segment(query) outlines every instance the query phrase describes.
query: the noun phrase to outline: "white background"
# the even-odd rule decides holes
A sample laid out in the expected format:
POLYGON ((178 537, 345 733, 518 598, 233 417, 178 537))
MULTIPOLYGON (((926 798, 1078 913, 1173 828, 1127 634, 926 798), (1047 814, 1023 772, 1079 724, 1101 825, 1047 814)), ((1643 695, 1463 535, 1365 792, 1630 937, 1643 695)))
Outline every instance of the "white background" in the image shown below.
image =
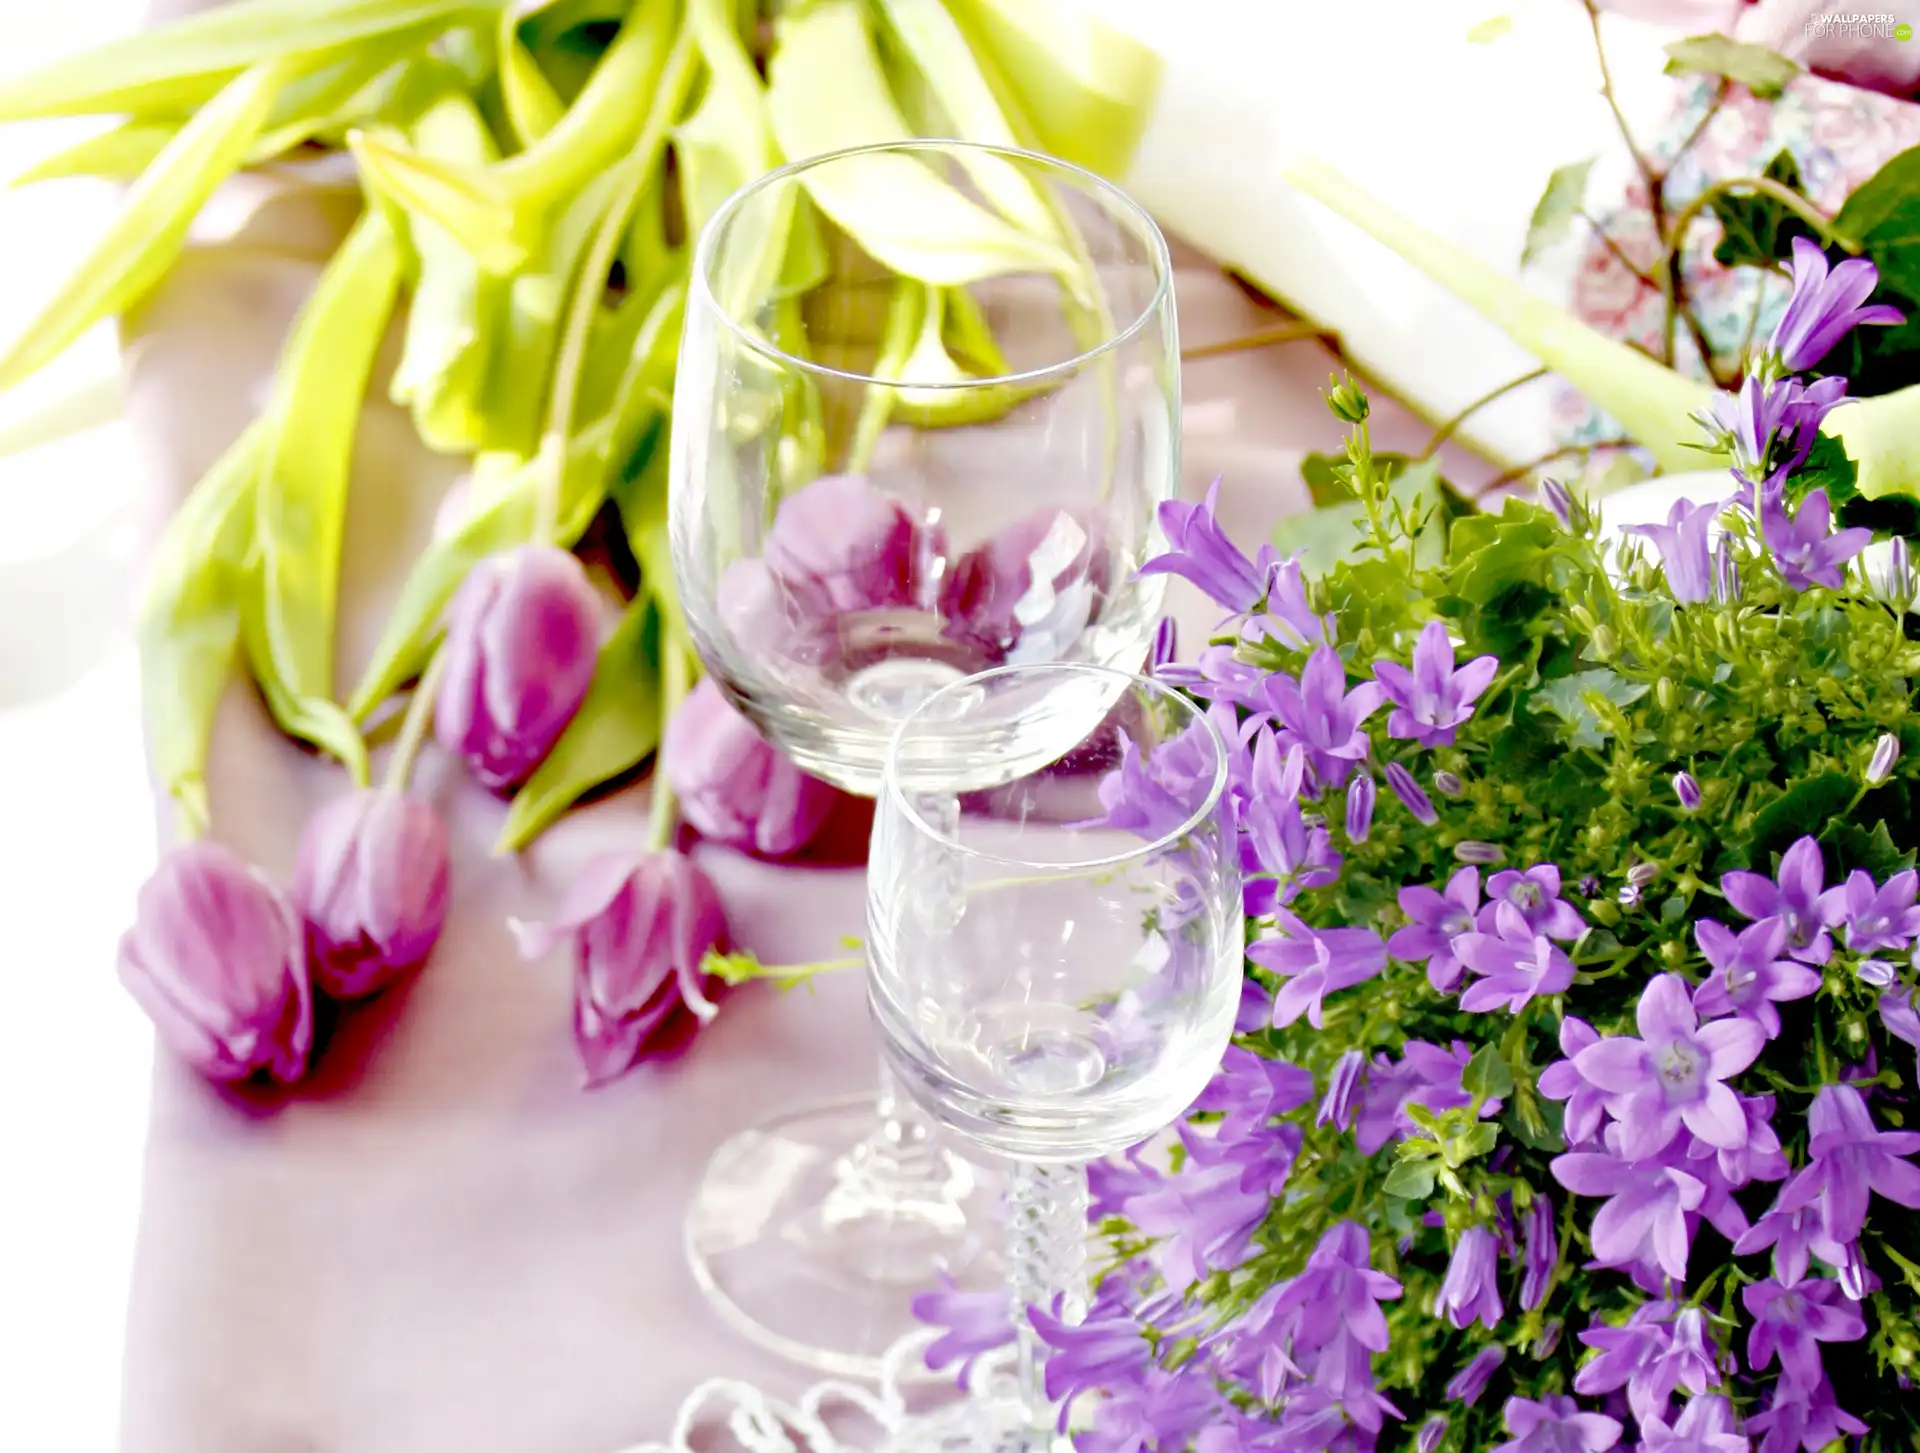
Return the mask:
MULTIPOLYGON (((140 755, 136 681, 124 627, 132 534, 130 457, 120 430, 108 427, 68 444, 0 459, 0 936, 0 1402, 0 1448, 105 1453, 117 1444, 119 1368, 151 1065, 149 1030, 113 978, 113 947, 153 853, 153 822, 140 755)), ((0 193, 0 338, 11 338, 112 212, 111 190, 79 183, 0 193)), ((0 75, 13 73, 136 24, 139 0, 0 0, 0 75)), ((104 329, 51 376, 0 400, 0 431, 28 407, 111 367, 113 339, 104 329)), ((70 127, 0 126, 0 178, 12 178, 29 159, 81 134, 70 127)))

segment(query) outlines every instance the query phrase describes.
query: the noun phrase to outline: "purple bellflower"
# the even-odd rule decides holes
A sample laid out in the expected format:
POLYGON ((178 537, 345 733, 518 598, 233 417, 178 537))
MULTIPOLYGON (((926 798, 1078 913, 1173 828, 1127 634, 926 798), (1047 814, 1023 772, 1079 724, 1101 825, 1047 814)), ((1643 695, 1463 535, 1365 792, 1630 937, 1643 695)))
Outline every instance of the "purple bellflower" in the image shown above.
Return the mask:
POLYGON ((1411 669, 1389 660, 1375 662, 1374 676, 1395 708, 1388 718, 1388 732, 1392 738, 1410 739, 1428 747, 1451 746, 1455 740, 1456 728, 1472 716, 1476 700, 1492 680, 1498 668, 1498 658, 1490 654, 1477 657, 1455 670, 1455 650, 1444 622, 1434 619, 1423 628, 1413 651, 1411 669))
POLYGON ((1844 582, 1844 565, 1862 552, 1872 539, 1872 530, 1860 526, 1833 532, 1831 506, 1824 487, 1810 491, 1790 515, 1783 498, 1763 495, 1759 504, 1760 534, 1784 582, 1794 589, 1803 591, 1815 585, 1838 589, 1844 582))
POLYGON ((1696 505, 1682 498, 1671 507, 1666 524, 1631 526, 1627 531, 1650 539, 1659 553, 1663 572, 1673 598, 1680 603, 1695 603, 1707 601, 1711 594, 1713 573, 1710 551, 1709 526, 1723 506, 1719 504, 1696 505))
POLYGON ((1317 1111, 1315 1123, 1319 1126, 1337 1125, 1342 1129, 1350 1129, 1358 1104, 1359 1092, 1364 1082, 1366 1061, 1363 1053, 1357 1049, 1348 1049, 1338 1060, 1329 1078, 1329 1085, 1317 1111))
POLYGON ((1920 1209, 1920 1167, 1904 1158, 1920 1150, 1920 1131, 1881 1131, 1874 1125, 1864 1097, 1853 1085, 1824 1085, 1809 1112, 1811 1163, 1784 1186, 1775 1210, 1791 1211, 1819 1203, 1826 1234, 1834 1242, 1849 1243, 1858 1238, 1865 1222, 1870 1194, 1877 1194, 1909 1209, 1920 1209))
POLYGON ((1521 1304, 1523 1311, 1537 1310, 1544 1302, 1560 1264, 1559 1248, 1555 1224, 1555 1210, 1551 1198, 1543 1192, 1536 1192, 1522 1217, 1524 1241, 1521 1304))
POLYGON ((1595 1139, 1601 1128, 1608 1096, 1606 1091, 1585 1078, 1578 1069, 1577 1057, 1585 1049, 1600 1042, 1600 1036, 1582 1019, 1568 1014, 1562 1019, 1558 1033, 1559 1044, 1564 1058, 1546 1067, 1541 1074, 1538 1084, 1540 1094, 1546 1098, 1564 1102, 1563 1132, 1569 1146, 1578 1146, 1595 1139))
POLYGON ((1482 1347, 1466 1367, 1447 1383, 1445 1393, 1448 1399, 1469 1406, 1474 1405, 1484 1393, 1495 1372, 1504 1364, 1507 1353, 1505 1347, 1497 1344, 1482 1347))
POLYGON ((1506 870, 1493 875, 1487 886, 1488 903, 1477 916, 1481 932, 1498 932, 1498 905, 1504 902, 1515 906, 1532 933, 1567 942, 1576 941, 1588 926, 1576 907, 1562 897, 1561 873, 1556 864, 1539 864, 1524 871, 1506 870))
POLYGON ((1748 1123, 1738 1098, 1724 1080, 1749 1066, 1762 1049, 1766 1035, 1757 1023, 1739 1018, 1700 1024, 1684 979, 1665 973, 1651 980, 1641 994, 1636 1013, 1640 1037, 1605 1038, 1580 1052, 1576 1062, 1580 1075, 1609 1093, 1609 1110, 1620 1121, 1622 1153, 1634 1161, 1659 1153, 1684 1127, 1717 1148, 1744 1145, 1748 1123))
POLYGON ((1659 1417, 1642 1421, 1640 1453, 1751 1453, 1750 1441, 1740 1431, 1730 1403, 1723 1396, 1707 1395, 1690 1398, 1677 1420, 1671 1426, 1659 1417))
POLYGON ((1046 1358, 1044 1376, 1046 1396, 1062 1404, 1061 1427, 1065 1428, 1068 1400, 1082 1392, 1135 1380, 1145 1372, 1151 1360, 1151 1349, 1136 1320, 1124 1314, 1090 1319, 1076 1325, 1064 1320, 1062 1299, 1057 1298, 1051 1308, 1030 1307, 1025 1310, 1030 1324, 1050 1350, 1046 1358))
POLYGON ((1783 854, 1776 880, 1758 872, 1732 871, 1722 876, 1721 889, 1731 907, 1755 922, 1779 916, 1787 926, 1786 951, 1791 957, 1812 965, 1825 965, 1831 954, 1829 914, 1835 910, 1832 900, 1823 901, 1824 865, 1819 844, 1812 836, 1802 836, 1783 854))
POLYGON ((1492 1453, 1602 1453, 1618 1444, 1623 1426, 1610 1416, 1583 1411, 1572 1396, 1550 1395, 1538 1400, 1515 1396, 1508 1399, 1503 1411, 1505 1426, 1512 1437, 1492 1448, 1492 1453))
POLYGON ((1225 1052, 1219 1070, 1191 1107, 1195 1110, 1222 1114, 1217 1136, 1225 1140, 1243 1140, 1265 1128, 1270 1118, 1288 1113, 1311 1101, 1316 1087, 1312 1074, 1283 1060, 1263 1056, 1234 1045, 1225 1052))
POLYGON ((1777 917, 1756 922, 1736 935, 1714 919, 1697 920, 1694 926, 1698 945, 1713 971, 1693 992, 1692 1005, 1705 1018, 1731 1015, 1755 1022, 1770 1040, 1782 1032, 1778 1003, 1802 999, 1817 991, 1822 980, 1816 971, 1796 961, 1781 958, 1788 935, 1786 921, 1777 917))
POLYGON ((1806 237, 1793 239, 1792 294, 1768 344, 1768 351, 1782 373, 1802 373, 1816 365, 1853 327, 1899 325, 1905 316, 1893 306, 1866 304, 1878 283, 1878 269, 1866 258, 1851 258, 1830 269, 1823 250, 1806 237))
POLYGON ((1846 1259, 1846 1249, 1827 1235, 1818 1204, 1810 1204, 1791 1211, 1770 1210, 1734 1243, 1735 1254, 1742 1256, 1773 1247, 1772 1266, 1775 1282, 1785 1286, 1795 1285, 1807 1275, 1811 1257, 1816 1256, 1830 1266, 1839 1267, 1846 1259))
MULTIPOLYGON (((1395 1137, 1415 1133, 1418 1126, 1407 1112, 1408 1105, 1418 1105, 1437 1113, 1471 1104, 1473 1098, 1463 1088, 1463 1075, 1472 1053, 1465 1041, 1454 1040, 1450 1050, 1418 1040, 1405 1043, 1398 1063, 1379 1053, 1370 1068, 1354 1133, 1361 1152, 1371 1156, 1395 1137)), ((1481 1119, 1497 1117, 1503 1107, 1500 1100, 1490 1100, 1482 1106, 1481 1119)))
POLYGON ((1371 774, 1362 769, 1359 775, 1350 780, 1346 790, 1345 811, 1345 826, 1348 839, 1355 843, 1363 843, 1369 838, 1377 797, 1377 787, 1371 774))
POLYGON ((1642 1421, 1665 1416, 1675 1391, 1683 1387, 1696 1396, 1720 1384, 1724 1374, 1703 1311, 1664 1300, 1643 1302, 1620 1327, 1596 1325, 1579 1334, 1579 1340, 1597 1353, 1582 1365, 1574 1380, 1574 1390, 1586 1396, 1625 1389, 1635 1418, 1642 1421))
POLYGON ((1742 1303, 1752 1319, 1747 1350, 1748 1370, 1758 1374, 1778 1356, 1783 1381, 1809 1391, 1825 1380, 1818 1343, 1855 1341, 1866 1335, 1866 1325, 1857 1307, 1844 1294, 1836 1281, 1806 1278, 1789 1287, 1770 1280, 1746 1286, 1742 1292, 1742 1303))
POLYGON ((1393 1277, 1372 1268, 1370 1247, 1365 1229, 1353 1221, 1342 1221, 1324 1232, 1302 1271, 1282 1288, 1273 1306, 1276 1319, 1297 1312, 1294 1337, 1296 1351, 1322 1348, 1342 1337, 1371 1352, 1385 1351, 1390 1341, 1387 1324, 1379 1302, 1398 1299, 1403 1288, 1393 1277))
POLYGON ((1151 1255, 1170 1292, 1183 1292, 1215 1270, 1233 1268, 1245 1257, 1253 1234, 1267 1215, 1271 1202, 1266 1186, 1246 1187, 1241 1165, 1226 1163, 1168 1179, 1127 1202, 1125 1215, 1142 1235, 1160 1238, 1151 1255))
POLYGON ((1435 1306, 1436 1312, 1456 1327, 1463 1329, 1478 1321, 1490 1331, 1498 1325, 1504 1310, 1498 1284, 1499 1248, 1491 1232, 1476 1225, 1464 1231, 1455 1246, 1435 1306))
POLYGON ((1749 1431, 1762 1436, 1756 1453, 1820 1453, 1837 1441, 1863 1435, 1869 1431, 1866 1424, 1838 1407, 1831 1385, 1823 1378, 1817 1386, 1807 1390, 1782 1381, 1775 1384, 1765 1409, 1746 1420, 1749 1431))
POLYGON ((1901 870, 1877 888, 1870 874, 1856 868, 1840 887, 1827 891, 1828 915, 1837 924, 1843 924, 1848 947, 1858 953, 1907 949, 1920 934, 1920 908, 1915 905, 1916 893, 1920 888, 1920 874, 1912 869, 1901 870))
POLYGON ((1277 932, 1248 945, 1247 954, 1255 963, 1287 979, 1274 998, 1274 1027, 1285 1027, 1305 1015, 1314 1028, 1321 1028, 1324 996, 1372 979, 1386 968, 1387 947, 1371 928, 1314 929, 1286 909, 1274 910, 1277 932))
POLYGON ((940 1289, 915 1295, 909 1305, 914 1317, 925 1324, 942 1328, 944 1334, 927 1347, 924 1357, 927 1368, 938 1371, 958 1362, 956 1377, 963 1385, 980 1356, 1010 1343, 1015 1335, 1011 1307, 1005 1290, 968 1291, 957 1288, 951 1277, 942 1271, 940 1289))
POLYGON ((1560 1155, 1551 1162, 1551 1171, 1561 1185, 1579 1195, 1609 1198, 1593 1218, 1589 1236, 1597 1265, 1620 1267, 1652 1266, 1676 1280, 1684 1280, 1691 1240, 1686 1215, 1700 1209, 1708 1188, 1699 1178, 1675 1169, 1622 1156, 1617 1149, 1618 1126, 1611 1129, 1605 1152, 1578 1151, 1560 1155))
POLYGON ((1453 873, 1443 892, 1424 886, 1404 887, 1398 894, 1399 906, 1411 922, 1396 931, 1387 944, 1390 955, 1407 963, 1426 963, 1429 982, 1441 993, 1452 991, 1465 969, 1457 955, 1458 940, 1473 932, 1480 903, 1481 877, 1478 867, 1466 866, 1453 873))
POLYGON ((1282 745, 1302 744, 1317 780, 1328 789, 1341 786, 1354 765, 1368 754, 1370 743, 1363 724, 1384 699, 1384 688, 1376 681, 1366 681, 1348 689, 1346 668, 1334 648, 1322 645, 1312 653, 1298 681, 1283 672, 1271 674, 1266 683, 1267 703, 1282 725, 1282 745))
POLYGON ((1515 1014, 1535 998, 1563 993, 1573 982, 1574 968, 1566 953, 1549 938, 1532 930, 1521 910, 1508 900, 1496 904, 1495 933, 1477 932, 1459 938, 1455 950, 1468 969, 1480 977, 1461 994, 1460 1006, 1470 1012, 1489 1012, 1502 1006, 1515 1014))
POLYGON ((1170 550, 1147 561, 1139 570, 1140 575, 1173 574, 1185 579, 1235 615, 1247 615, 1260 608, 1267 594, 1268 578, 1279 561, 1271 546, 1262 546, 1258 561, 1250 560, 1231 541, 1217 519, 1217 499, 1221 480, 1215 479, 1201 504, 1176 500, 1164 501, 1158 508, 1158 521, 1169 542, 1170 550))

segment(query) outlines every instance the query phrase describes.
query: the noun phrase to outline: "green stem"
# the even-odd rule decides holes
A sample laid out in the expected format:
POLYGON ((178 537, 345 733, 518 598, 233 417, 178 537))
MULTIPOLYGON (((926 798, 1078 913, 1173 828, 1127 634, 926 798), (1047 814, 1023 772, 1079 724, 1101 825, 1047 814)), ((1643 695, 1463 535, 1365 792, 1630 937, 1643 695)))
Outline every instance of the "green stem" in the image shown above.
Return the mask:
POLYGON ((1548 375, 1552 370, 1542 366, 1494 388, 1475 399, 1441 423, 1416 459, 1423 460, 1430 458, 1458 429, 1471 415, 1508 393, 1548 375))
POLYGON ((567 445, 591 328, 601 304, 614 258, 629 221, 654 176, 654 163, 693 83, 697 57, 691 27, 681 31, 666 62, 655 97, 633 148, 620 163, 620 182, 582 260, 568 307, 548 399, 547 422, 540 448, 541 473, 536 499, 535 542, 548 543, 555 539, 568 453, 567 445))
POLYGON ((445 656, 443 650, 436 653, 416 685, 382 783, 381 790, 397 794, 404 793, 430 723, 445 656))
MULTIPOLYGON (((691 677, 686 644, 670 631, 663 633, 661 684, 662 735, 690 691, 691 677)), ((648 833, 648 849, 652 852, 664 851, 671 841, 677 824, 677 803, 671 786, 657 766, 652 778, 648 833)))
POLYGON ((1687 231, 1713 199, 1742 190, 1750 191, 1774 201, 1790 210, 1820 236, 1827 245, 1840 247, 1850 254, 1858 254, 1860 246, 1834 230, 1830 219, 1810 202, 1776 180, 1761 175, 1720 180, 1705 188, 1688 203, 1677 216, 1666 240, 1667 266, 1672 269, 1676 264, 1678 251, 1684 244, 1687 231))

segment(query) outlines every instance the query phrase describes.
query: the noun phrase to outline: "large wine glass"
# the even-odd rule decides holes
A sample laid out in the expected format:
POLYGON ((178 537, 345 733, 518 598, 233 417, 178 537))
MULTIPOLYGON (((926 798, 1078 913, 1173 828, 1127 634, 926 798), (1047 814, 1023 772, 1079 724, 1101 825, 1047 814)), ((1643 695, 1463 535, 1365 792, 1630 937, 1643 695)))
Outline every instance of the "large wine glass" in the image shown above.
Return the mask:
POLYGON ((959 1409, 960 1439, 942 1416, 903 1439, 902 1448, 1049 1449, 1057 1414, 1046 1394, 1029 1305, 1070 1323, 1085 1311, 1088 1194, 1085 1163, 1144 1141, 1180 1116, 1213 1076, 1232 1035, 1241 991, 1243 943, 1240 877, 1225 747, 1204 712, 1165 685, 1102 668, 1063 663, 1003 667, 941 690, 908 717, 897 733, 877 809, 869 878, 869 989, 890 1066, 914 1100, 955 1133, 1013 1162, 1008 1183, 1010 1290, 1016 1312, 1019 1393, 1009 1404, 959 1409), (1042 699, 1098 681, 1116 706, 1089 741, 1068 751, 1027 737, 1028 748, 1002 751, 1007 724, 1042 699))
MULTIPOLYGON (((675 387, 669 503, 673 557, 684 614, 707 670, 766 736, 805 769, 858 795, 875 795, 894 726, 940 686, 1012 661, 1140 665, 1159 610, 1160 585, 1135 573, 1156 547, 1156 511, 1178 481, 1178 350, 1167 245, 1149 216, 1106 181, 1056 159, 968 143, 905 141, 803 160, 751 184, 716 211, 698 242, 675 387)), ((880 1096, 786 1109, 722 1147, 710 1165, 686 1222, 690 1259, 705 1291, 735 1326, 783 1354, 836 1374, 874 1374, 885 1351, 914 1326, 909 1300, 944 1274, 963 1285, 992 1273, 998 1229, 978 1169, 945 1149, 931 1124, 884 1079, 880 1096)), ((1086 735, 1112 705, 1112 682, 1064 675, 1004 727, 1004 749, 1086 735)))

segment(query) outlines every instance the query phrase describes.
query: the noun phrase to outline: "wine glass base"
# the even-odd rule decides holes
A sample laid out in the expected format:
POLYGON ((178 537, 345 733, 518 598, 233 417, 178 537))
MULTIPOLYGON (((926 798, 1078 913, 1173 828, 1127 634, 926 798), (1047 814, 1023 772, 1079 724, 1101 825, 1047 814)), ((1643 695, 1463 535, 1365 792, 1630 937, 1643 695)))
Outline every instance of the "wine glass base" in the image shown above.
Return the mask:
POLYGON ((729 1324, 749 1339, 791 1361, 842 1377, 878 1378, 884 1356, 901 1338, 921 1327, 909 1307, 914 1295, 938 1287, 943 1272, 964 1289, 1004 1287, 997 1178, 982 1168, 942 1151, 936 1152, 938 1173, 876 1196, 877 1181, 860 1174, 860 1154, 876 1131, 875 1100, 869 1094, 815 1104, 772 1118, 726 1141, 712 1158, 687 1214, 685 1236, 690 1266, 709 1301, 729 1324))
POLYGON ((931 1412, 906 1418, 880 1446, 878 1453, 1072 1453, 1071 1438, 1050 1430, 1033 1430, 1021 1401, 1013 1397, 975 1396, 931 1412))

